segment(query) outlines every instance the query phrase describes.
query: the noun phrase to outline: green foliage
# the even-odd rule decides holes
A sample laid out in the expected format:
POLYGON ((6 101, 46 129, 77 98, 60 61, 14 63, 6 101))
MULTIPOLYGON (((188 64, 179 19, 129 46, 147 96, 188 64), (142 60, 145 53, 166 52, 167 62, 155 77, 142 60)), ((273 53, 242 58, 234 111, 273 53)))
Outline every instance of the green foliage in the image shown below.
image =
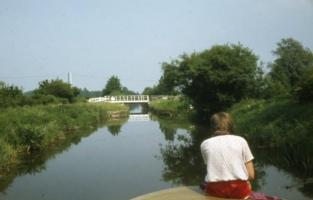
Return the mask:
POLYGON ((227 109, 235 103, 247 98, 263 98, 268 99, 281 96, 288 97, 296 96, 301 102, 312 102, 312 87, 311 78, 306 75, 309 69, 313 67, 313 54, 311 50, 303 47, 299 41, 291 38, 281 39, 273 53, 277 58, 269 65, 270 71, 267 75, 261 70, 263 63, 257 64, 258 59, 251 50, 241 45, 217 45, 201 52, 195 52, 189 55, 185 53, 177 59, 167 62, 162 63, 162 75, 157 85, 145 88, 142 94, 153 95, 161 95, 159 94, 174 95, 181 94, 187 96, 191 101, 200 116, 207 116, 211 113, 227 109))
POLYGON ((0 171, 4 169, 5 164, 13 163, 16 158, 17 153, 11 145, 6 142, 1 138, 0 139, 0 171))
POLYGON ((264 79, 265 86, 262 92, 262 97, 266 99, 269 99, 274 97, 283 96, 290 96, 290 92, 282 83, 278 81, 274 81, 268 74, 264 79))
POLYGON ((70 84, 66 83, 59 79, 55 79, 57 80, 45 80, 39 83, 39 88, 33 92, 38 95, 52 95, 56 97, 65 99, 69 102, 74 102, 74 98, 77 97, 80 92, 80 90, 76 87, 71 86, 70 84))
POLYGON ((311 68, 311 69, 307 71, 303 77, 303 79, 299 82, 298 87, 296 90, 296 94, 298 99, 299 99, 300 103, 313 103, 313 68, 311 68))
POLYGON ((309 68, 313 66, 313 54, 310 49, 304 48, 300 42, 291 38, 287 38, 281 40, 277 45, 276 50, 272 53, 277 57, 274 61, 270 66, 271 69, 270 76, 275 83, 274 86, 278 85, 283 89, 280 89, 283 93, 288 91, 288 93, 292 93, 299 83, 303 76, 305 71, 309 69, 309 68))
POLYGON ((147 87, 143 89, 145 90, 141 93, 144 95, 165 95, 166 93, 162 91, 160 84, 156 85, 152 87, 147 87))
POLYGON ((88 104, 66 104, 24 107, 8 108, 3 110, 0 114, 0 169, 5 167, 9 163, 16 158, 17 152, 24 152, 41 151, 50 145, 57 142, 61 142, 74 132, 80 129, 88 129, 96 127, 107 119, 109 111, 118 111, 127 113, 127 106, 118 104, 107 104, 103 103, 95 104, 88 104))
POLYGON ((179 117, 185 118, 192 114, 192 110, 189 103, 186 99, 178 97, 176 97, 169 99, 165 100, 163 99, 151 101, 149 104, 149 109, 155 113, 161 115, 173 117, 175 116, 176 118, 179 117))
POLYGON ((42 105, 55 104, 65 102, 67 102, 67 100, 58 98, 56 96, 52 95, 47 95, 35 94, 27 98, 27 101, 24 103, 27 105, 42 105))
POLYGON ((121 86, 120 79, 116 76, 112 76, 107 82, 105 87, 102 92, 102 95, 110 95, 114 93, 115 94, 120 93, 122 89, 122 84, 121 86))
POLYGON ((130 90, 126 87, 123 87, 120 82, 120 79, 116 76, 111 76, 109 80, 107 82, 105 87, 102 91, 102 95, 131 95, 136 94, 136 93, 130 90))
POLYGON ((88 98, 98 97, 102 95, 102 91, 90 91, 86 88, 85 88, 81 90, 79 96, 83 97, 88 98))
MULTIPOLYGON (((202 156, 199 148, 202 141, 208 137, 207 130, 207 126, 204 130, 197 126, 190 126, 190 124, 188 129, 183 124, 183 129, 187 129, 189 131, 185 134, 174 134, 173 136, 171 132, 175 132, 180 128, 182 128, 182 126, 175 127, 175 123, 170 129, 172 129, 169 134, 170 140, 166 144, 161 146, 161 157, 164 164, 164 168, 162 174, 164 180, 171 183, 175 184, 192 185, 196 185, 203 181, 203 175, 206 171, 202 156)), ((164 133, 165 135, 169 133, 164 133)), ((161 129, 161 123, 160 126, 161 129)))
POLYGON ((178 70, 179 60, 175 60, 170 63, 165 63, 167 62, 162 63, 162 68, 163 74, 160 79, 157 85, 156 85, 152 87, 146 87, 143 92, 144 95, 176 95, 181 94, 181 92, 179 86, 180 77, 180 73, 178 70))
POLYGON ((27 150, 28 151, 37 150, 35 149, 40 149, 44 136, 45 132, 46 131, 44 127, 34 126, 28 125, 24 125, 26 126, 22 126, 18 127, 17 132, 17 136, 19 140, 17 145, 26 146, 27 150))
POLYGON ((28 92, 24 94, 21 89, 15 86, 11 86, 4 83, 0 81, 0 108, 14 107, 21 106, 32 105, 30 106, 37 105, 45 105, 50 104, 63 103, 74 102, 75 98, 79 94, 79 89, 71 86, 61 80, 50 80, 52 81, 45 80, 40 83, 39 89, 32 91, 28 92))
POLYGON ((134 95, 139 94, 135 92, 130 90, 126 87, 122 87, 122 90, 121 91, 123 95, 134 95))
POLYGON ((107 127, 109 132, 114 136, 116 136, 120 133, 121 129, 121 125, 111 125, 107 127))
POLYGON ((0 82, 0 108, 4 108, 13 106, 18 106, 23 105, 26 100, 26 98, 24 97, 21 89, 17 87, 12 85, 8 85, 1 81, 0 82))
POLYGON ((233 106, 230 110, 235 122, 237 133, 242 134, 247 138, 253 147, 266 148, 277 148, 285 158, 285 162, 280 165, 290 165, 299 167, 306 170, 313 170, 313 149, 311 148, 313 144, 313 136, 312 132, 313 124, 313 107, 310 103, 309 105, 300 104, 287 98, 276 98, 269 100, 245 100, 233 106))
POLYGON ((149 87, 145 88, 143 94, 150 95, 175 95, 180 94, 180 91, 178 87, 179 83, 179 73, 176 66, 178 63, 177 61, 173 61, 170 63, 165 63, 167 62, 162 63, 162 68, 163 74, 160 79, 157 85, 153 87, 149 87))
POLYGON ((153 89, 154 90, 152 87, 145 87, 142 93, 144 95, 154 95, 153 89))
POLYGON ((209 116, 210 113, 223 110, 242 99, 250 97, 258 96, 260 81, 262 78, 262 74, 260 69, 257 65, 257 57, 248 49, 239 44, 240 45, 217 45, 212 47, 212 48, 199 53, 193 53, 190 55, 185 54, 180 57, 181 58, 170 63, 163 63, 163 69, 164 73, 163 77, 166 83, 171 86, 172 90, 176 91, 180 91, 185 95, 191 99, 193 105, 200 115, 203 117, 209 116))

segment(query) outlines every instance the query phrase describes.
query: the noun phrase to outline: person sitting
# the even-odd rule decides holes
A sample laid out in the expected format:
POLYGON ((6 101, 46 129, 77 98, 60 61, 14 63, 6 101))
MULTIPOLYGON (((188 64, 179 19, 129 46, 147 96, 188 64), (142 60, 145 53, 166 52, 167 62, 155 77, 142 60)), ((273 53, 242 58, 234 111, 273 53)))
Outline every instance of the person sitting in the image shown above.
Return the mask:
POLYGON ((203 159, 206 166, 207 172, 205 179, 206 184, 204 189, 209 195, 217 197, 226 198, 247 199, 252 191, 250 181, 255 178, 255 172, 253 162, 254 156, 253 156, 246 140, 242 137, 233 135, 233 122, 229 113, 221 112, 213 115, 210 120, 210 123, 213 136, 203 141, 200 146, 203 159))
POLYGON ((261 200, 281 200, 277 197, 272 197, 262 193, 252 191, 250 181, 255 179, 255 171, 253 161, 254 157, 246 140, 242 137, 234 135, 234 128, 233 121, 229 113, 221 112, 211 115, 210 124, 213 136, 203 141, 200 146, 202 156, 207 169, 207 173, 205 177, 205 183, 201 184, 201 188, 206 191, 207 194, 212 196, 224 198, 242 199, 261 200))

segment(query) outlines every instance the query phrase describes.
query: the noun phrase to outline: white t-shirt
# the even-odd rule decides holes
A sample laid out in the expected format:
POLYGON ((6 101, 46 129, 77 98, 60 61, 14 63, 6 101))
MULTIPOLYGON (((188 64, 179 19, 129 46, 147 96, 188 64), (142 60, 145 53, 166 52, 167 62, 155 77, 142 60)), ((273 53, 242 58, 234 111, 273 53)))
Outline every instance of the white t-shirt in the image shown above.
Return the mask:
POLYGON ((248 145, 247 141, 243 137, 228 134, 224 135, 217 136, 207 139, 200 144, 201 151, 204 161, 207 166, 207 174, 204 181, 208 182, 226 181, 235 180, 248 180, 248 173, 245 164, 246 163, 254 158, 248 145))

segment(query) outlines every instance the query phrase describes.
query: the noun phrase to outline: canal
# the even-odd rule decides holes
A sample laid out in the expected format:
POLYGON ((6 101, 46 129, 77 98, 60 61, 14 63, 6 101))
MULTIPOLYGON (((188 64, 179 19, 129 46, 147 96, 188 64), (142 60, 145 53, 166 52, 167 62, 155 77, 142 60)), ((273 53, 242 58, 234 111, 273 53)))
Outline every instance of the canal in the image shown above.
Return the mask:
MULTIPOLYGON (((73 138, 60 147, 51 148, 48 152, 44 152, 39 155, 32 155, 26 158, 24 163, 8 174, 0 176, 0 200, 7 200, 84 200, 88 199, 97 200, 126 200, 145 193, 181 185, 197 185, 203 178, 205 171, 205 167, 201 159, 199 147, 202 140, 208 137, 207 127, 196 126, 186 122, 159 118, 150 114, 143 115, 141 108, 137 106, 132 109, 133 114, 127 120, 113 121, 95 130, 81 133, 81 135, 73 138)), ((290 169, 273 164, 272 160, 280 158, 266 149, 253 150, 256 159, 257 179, 253 184, 255 189, 272 195, 276 195, 289 200, 306 200, 313 199, 312 183, 304 183, 302 179, 299 179, 294 169, 290 169)))

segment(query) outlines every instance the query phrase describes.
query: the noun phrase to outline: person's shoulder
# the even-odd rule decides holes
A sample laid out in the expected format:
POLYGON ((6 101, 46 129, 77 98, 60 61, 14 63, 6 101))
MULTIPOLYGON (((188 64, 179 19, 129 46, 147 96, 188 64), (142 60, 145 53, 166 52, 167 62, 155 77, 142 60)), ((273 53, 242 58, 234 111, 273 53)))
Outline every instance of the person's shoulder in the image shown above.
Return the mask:
POLYGON ((236 135, 230 134, 232 135, 228 135, 231 139, 236 140, 242 142, 246 142, 246 139, 241 136, 237 135, 236 135))
POLYGON ((211 138, 207 138, 209 139, 205 139, 206 140, 202 141, 200 146, 202 146, 209 142, 209 140, 211 138))
POLYGON ((219 135, 221 136, 214 136, 206 139, 201 143, 201 147, 202 146, 212 145, 218 143, 222 140, 224 140, 223 137, 224 139, 224 135, 219 135))
POLYGON ((212 138, 208 138, 203 141, 202 142, 200 145, 200 147, 202 147, 208 144, 209 143, 211 143, 209 142, 213 139, 212 138))

